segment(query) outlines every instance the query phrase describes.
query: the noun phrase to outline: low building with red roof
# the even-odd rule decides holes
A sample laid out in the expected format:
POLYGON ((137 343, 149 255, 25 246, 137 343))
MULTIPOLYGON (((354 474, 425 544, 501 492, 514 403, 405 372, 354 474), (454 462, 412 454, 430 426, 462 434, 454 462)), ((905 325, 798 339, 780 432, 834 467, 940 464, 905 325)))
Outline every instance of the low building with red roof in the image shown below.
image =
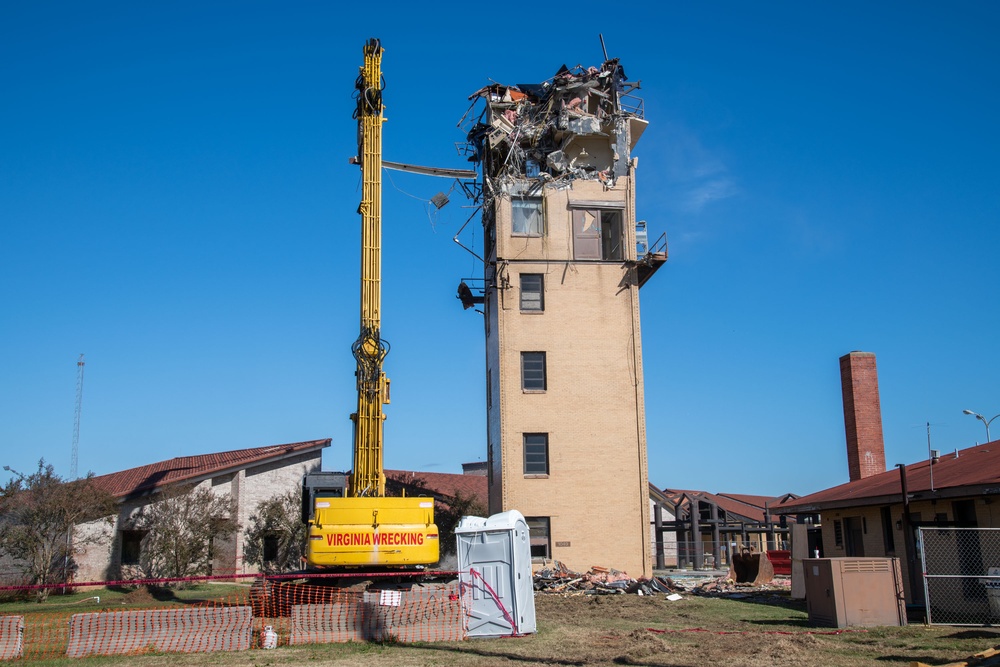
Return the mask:
MULTIPOLYGON (((322 450, 330 446, 330 438, 174 458, 95 477, 93 483, 119 499, 122 508, 113 523, 100 522, 79 526, 76 530, 100 534, 100 541, 80 546, 76 557, 79 568, 76 575, 76 581, 100 581, 115 580, 134 575, 141 554, 143 531, 136 529, 131 520, 142 508, 156 502, 161 492, 179 485, 206 488, 219 495, 228 494, 236 501, 236 518, 240 526, 236 535, 217 544, 217 551, 212 568, 212 574, 256 573, 256 568, 243 561, 244 534, 251 516, 261 501, 301 488, 304 475, 322 470, 322 450)), ((445 508, 451 508, 458 501, 464 501, 463 508, 479 508, 483 513, 487 505, 487 477, 474 472, 459 474, 386 470, 390 493, 430 495, 445 508)))
POLYGON ((257 571, 243 562, 244 531, 251 515, 261 501, 300 488, 303 475, 321 469, 322 450, 331 445, 331 439, 325 439, 174 458, 96 477, 92 481, 121 501, 120 511, 112 525, 99 521, 76 529, 101 533, 99 542, 81 546, 76 556, 78 567, 76 581, 116 580, 127 574, 137 565, 141 550, 142 531, 134 529, 130 519, 144 507, 157 501, 158 495, 167 488, 182 485, 206 488, 219 495, 228 494, 236 501, 236 518, 240 527, 235 535, 219 544, 212 568, 213 574, 231 574, 257 571))
POLYGON ((918 528, 1000 528, 1000 514, 992 506, 1000 497, 1000 440, 942 455, 870 476, 784 502, 771 508, 773 512, 784 516, 805 515, 815 516, 821 527, 821 557, 900 557, 908 602, 920 602, 923 594, 916 542, 918 528), (906 549, 908 535, 913 548, 906 549), (907 489, 903 495, 903 472, 907 489))

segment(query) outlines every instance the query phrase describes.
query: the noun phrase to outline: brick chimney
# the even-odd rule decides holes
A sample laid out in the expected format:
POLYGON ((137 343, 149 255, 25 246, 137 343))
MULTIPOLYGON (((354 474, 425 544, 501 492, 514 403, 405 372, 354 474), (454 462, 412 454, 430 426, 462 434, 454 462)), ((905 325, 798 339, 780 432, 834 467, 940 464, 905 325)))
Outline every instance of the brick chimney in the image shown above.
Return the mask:
POLYGON ((840 362, 845 428, 850 481, 855 481, 886 471, 886 467, 875 354, 855 351, 841 357, 840 362))

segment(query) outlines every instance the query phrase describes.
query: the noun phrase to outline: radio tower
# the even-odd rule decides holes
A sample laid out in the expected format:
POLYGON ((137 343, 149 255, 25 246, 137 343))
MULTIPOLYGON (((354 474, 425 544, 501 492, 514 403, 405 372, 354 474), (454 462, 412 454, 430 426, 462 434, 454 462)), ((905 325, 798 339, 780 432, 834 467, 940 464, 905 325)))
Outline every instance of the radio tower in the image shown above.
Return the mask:
POLYGON ((70 479, 75 480, 78 476, 78 453, 80 422, 82 407, 82 400, 84 373, 85 362, 84 361, 84 353, 80 353, 77 365, 78 368, 77 372, 76 395, 73 433, 72 444, 70 479))

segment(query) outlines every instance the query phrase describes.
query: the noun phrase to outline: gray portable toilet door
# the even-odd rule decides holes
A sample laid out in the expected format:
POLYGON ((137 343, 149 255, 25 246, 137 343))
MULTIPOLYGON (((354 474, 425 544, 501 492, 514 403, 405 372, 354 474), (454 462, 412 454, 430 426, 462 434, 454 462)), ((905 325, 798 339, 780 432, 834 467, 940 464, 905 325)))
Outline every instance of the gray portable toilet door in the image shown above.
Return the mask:
POLYGON ((476 534, 462 535, 462 548, 468 549, 467 560, 470 565, 469 571, 462 572, 463 585, 469 591, 471 601, 468 617, 468 637, 514 635, 517 631, 515 617, 516 612, 512 581, 513 573, 511 531, 484 531, 476 534))

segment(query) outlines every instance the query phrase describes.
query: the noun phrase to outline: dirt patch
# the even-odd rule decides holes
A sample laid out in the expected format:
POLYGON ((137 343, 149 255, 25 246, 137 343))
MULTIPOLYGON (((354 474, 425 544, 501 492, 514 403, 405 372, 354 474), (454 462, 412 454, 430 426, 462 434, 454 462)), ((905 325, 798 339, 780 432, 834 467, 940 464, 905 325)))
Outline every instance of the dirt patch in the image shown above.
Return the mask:
POLYGON ((169 588, 141 586, 130 591, 121 597, 121 604, 131 607, 138 607, 152 605, 158 602, 165 602, 177 600, 177 595, 169 588))

